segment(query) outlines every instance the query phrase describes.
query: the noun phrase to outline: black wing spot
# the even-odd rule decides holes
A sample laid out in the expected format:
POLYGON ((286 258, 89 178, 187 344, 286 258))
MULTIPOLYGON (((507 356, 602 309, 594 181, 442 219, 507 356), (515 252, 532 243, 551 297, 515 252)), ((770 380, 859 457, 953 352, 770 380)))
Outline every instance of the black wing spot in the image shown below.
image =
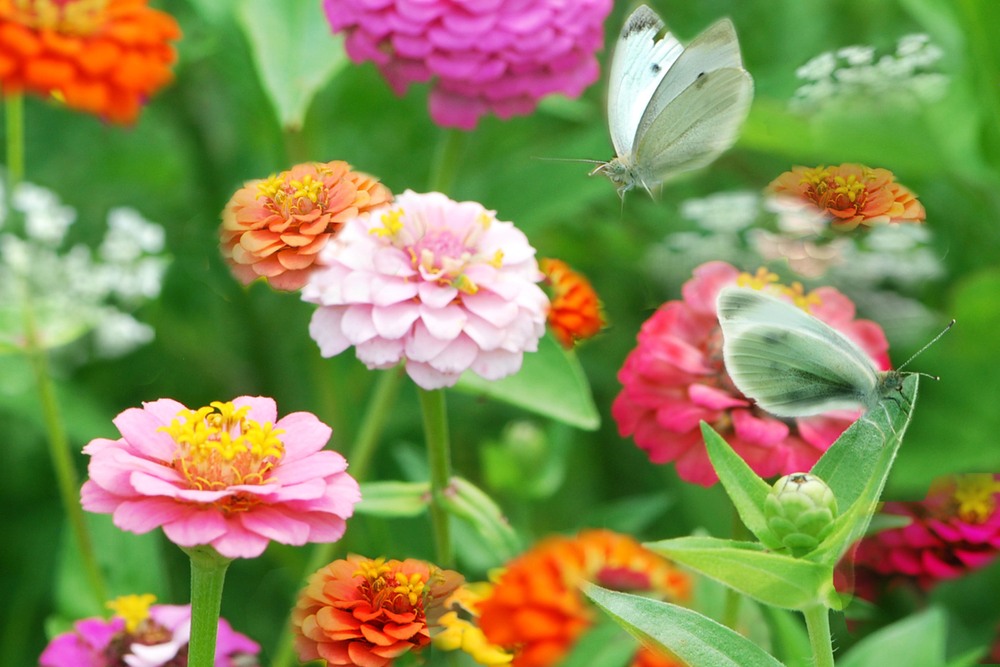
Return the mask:
POLYGON ((653 63, 650 67, 651 72, 655 75, 656 74, 658 74, 661 69, 660 65, 657 63, 653 63))

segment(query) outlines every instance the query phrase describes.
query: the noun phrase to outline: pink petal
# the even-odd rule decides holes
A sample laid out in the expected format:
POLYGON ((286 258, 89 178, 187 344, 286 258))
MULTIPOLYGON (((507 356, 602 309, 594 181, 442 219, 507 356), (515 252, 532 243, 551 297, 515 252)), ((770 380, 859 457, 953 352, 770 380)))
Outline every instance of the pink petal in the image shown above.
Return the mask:
POLYGON ((424 362, 428 361, 442 352, 450 342, 450 340, 441 339, 433 336, 422 321, 417 321, 414 325, 412 334, 406 341, 404 352, 407 358, 412 361, 424 362))
POLYGON ((301 521, 297 517, 273 507, 262 506, 239 514, 239 520, 243 527, 247 530, 272 540, 286 544, 301 545, 308 541, 310 530, 309 525, 301 521))
POLYGON ((523 352, 511 352, 500 350, 493 351, 481 351, 473 363, 471 368, 475 373, 488 380, 496 380, 515 373, 520 370, 523 358, 523 352))
POLYGON ((438 355, 428 362, 435 369, 446 374, 460 374, 470 367, 479 352, 478 346, 467 336, 461 335, 454 340, 438 355))
POLYGON ((327 357, 335 356, 350 347, 351 343, 343 333, 341 327, 343 316, 343 311, 332 307, 323 307, 318 309, 313 313, 309 326, 309 335, 317 342, 322 356, 327 357))
POLYGON ((197 509, 188 507, 186 512, 163 526, 165 535, 173 542, 181 546, 187 547, 211 543, 218 538, 225 535, 232 527, 235 522, 226 520, 218 510, 210 509, 197 509))
POLYGON ((137 500, 127 500, 120 503, 113 513, 113 522, 120 529, 141 534, 148 532, 166 523, 179 520, 193 510, 189 507, 169 499, 153 498, 146 498, 137 500))
POLYGON ((287 455, 276 468, 271 477, 283 486, 293 485, 314 478, 323 477, 345 471, 347 467, 347 461, 343 456, 336 452, 325 450, 306 457, 298 458, 292 458, 287 455))
POLYGON ((260 556, 270 543, 268 539, 246 529, 236 520, 231 520, 222 535, 210 543, 222 555, 229 558, 254 558, 260 556))
POLYGON ((356 357, 370 368, 388 368, 395 365, 401 360, 405 342, 398 340, 389 340, 377 337, 356 346, 356 357))
POLYGON ((260 397, 240 396, 232 401, 237 408, 245 406, 249 406, 248 418, 263 424, 268 423, 274 424, 277 420, 277 407, 273 398, 265 397, 260 397))
POLYGON ((467 319, 465 312, 459 307, 452 305, 441 308, 432 308, 421 305, 421 320, 431 335, 436 338, 451 341, 460 334, 467 319))
POLYGON ((332 432, 331 428, 322 422, 313 414, 306 412, 295 412, 287 415, 276 422, 274 427, 285 431, 280 437, 285 447, 285 453, 281 464, 282 468, 290 463, 301 459, 323 449, 329 441, 332 432))
POLYGON ((750 410, 733 410, 731 414, 736 435, 741 439, 749 443, 764 444, 777 444, 789 436, 789 428, 787 424, 774 418, 768 417, 759 418, 753 415, 750 410))
POLYGON ((409 301, 388 306, 376 307, 372 313, 372 321, 375 329, 379 336, 389 339, 397 339, 401 338, 410 331, 413 324, 421 314, 419 304, 409 301))
POLYGON ((432 368, 429 364, 410 360, 406 364, 405 368, 408 375, 417 385, 424 389, 429 390, 438 389, 452 386, 457 382, 459 375, 448 375, 440 372, 432 368))
POLYGON ((343 333, 351 343, 356 346, 377 337, 377 332, 372 321, 372 306, 367 304, 349 306, 345 309, 341 326, 343 333))
POLYGON ((151 411, 135 408, 131 408, 118 415, 113 422, 122 434, 124 440, 139 453, 153 459, 170 461, 176 448, 176 444, 168 434, 158 430, 171 422, 164 422, 151 411))

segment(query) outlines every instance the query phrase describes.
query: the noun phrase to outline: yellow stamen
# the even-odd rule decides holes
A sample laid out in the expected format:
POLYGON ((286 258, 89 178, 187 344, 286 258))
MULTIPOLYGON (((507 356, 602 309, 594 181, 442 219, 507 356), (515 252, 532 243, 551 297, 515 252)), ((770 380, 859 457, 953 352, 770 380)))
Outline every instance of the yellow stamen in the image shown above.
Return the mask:
POLYGON ((393 588, 393 592, 406 596, 410 604, 415 606, 422 597, 425 586, 425 583, 421 575, 416 573, 410 575, 409 578, 402 572, 397 572, 395 575, 396 586, 393 588))
POLYGON ((737 285, 743 287, 750 287, 757 290, 762 290, 769 284, 778 282, 779 277, 764 267, 760 267, 754 275, 744 272, 737 277, 737 285))
POLYGON ((106 22, 106 0, 22 0, 14 0, 14 20, 34 28, 53 30, 64 34, 85 35, 94 33, 106 22))
POLYGON ((988 520, 996 509, 997 500, 996 496, 1000 491, 1000 483, 991 473, 957 475, 956 479, 956 488, 953 495, 953 499, 957 507, 956 513, 963 521, 976 524, 981 524, 988 520))
POLYGON ((278 197, 279 192, 281 192, 284 185, 284 180, 276 174, 273 174, 266 179, 264 179, 257 184, 257 198, 264 197, 274 199, 278 197))
POLYGON ((122 618, 125 622, 125 628, 127 632, 132 633, 137 629, 140 623, 149 617, 149 609, 156 599, 155 595, 151 594, 129 595, 119 597, 106 603, 107 608, 111 609, 117 617, 122 618))
POLYGON ((312 174, 307 174, 300 180, 292 180, 289 185, 295 189, 292 196, 295 198, 306 198, 313 202, 314 204, 318 202, 319 197, 324 185, 322 181, 314 180, 312 174))
POLYGON ((402 207, 390 210, 382 215, 380 219, 383 227, 374 227, 369 230, 369 233, 384 237, 396 235, 403 227, 401 219, 404 214, 402 207))
POLYGON ((865 191, 865 183, 859 182, 853 173, 847 177, 839 176, 834 176, 834 181, 836 185, 834 192, 837 194, 846 194, 852 203, 856 202, 859 194, 865 191))

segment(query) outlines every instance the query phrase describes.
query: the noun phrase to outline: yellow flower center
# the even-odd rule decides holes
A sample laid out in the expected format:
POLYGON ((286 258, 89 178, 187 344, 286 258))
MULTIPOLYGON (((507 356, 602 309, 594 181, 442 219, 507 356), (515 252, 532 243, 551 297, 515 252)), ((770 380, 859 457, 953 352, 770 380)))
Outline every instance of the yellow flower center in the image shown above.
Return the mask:
POLYGON ((149 608, 156 599, 155 595, 149 594, 129 595, 119 597, 106 603, 107 607, 113 611, 115 616, 122 618, 125 622, 125 628, 128 633, 134 633, 142 621, 146 620, 149 616, 149 608))
POLYGON ((313 179, 312 174, 307 174, 300 180, 291 180, 290 185, 294 189, 292 196, 296 198, 304 198, 309 199, 314 204, 318 202, 319 196, 324 186, 323 182, 313 179))
POLYGON ((990 473, 958 475, 953 500, 956 506, 956 514, 965 522, 976 524, 981 524, 988 520, 996 509, 996 496, 1000 491, 1000 482, 990 473))
POLYGON ((794 305, 810 314, 813 307, 821 304, 822 300, 815 292, 806 293, 804 287, 800 282, 796 281, 789 286, 778 283, 780 277, 761 266, 754 275, 744 272, 737 277, 737 285, 743 287, 749 287, 760 291, 772 285, 778 293, 784 294, 790 297, 794 305))
MULTIPOLYGON (((246 418, 249 406, 237 408, 230 402, 215 402, 196 411, 184 409, 169 425, 160 428, 171 436, 176 444, 172 465, 184 475, 192 488, 203 490, 221 490, 236 485, 258 485, 266 482, 269 473, 284 455, 284 446, 279 437, 283 430, 274 428, 270 422, 262 423, 246 418)), ((229 499, 226 509, 237 511, 247 508, 239 505, 239 499, 229 499)))
POLYGON ((857 179, 856 175, 852 174, 846 177, 840 176, 834 176, 834 182, 835 186, 834 190, 835 194, 846 195, 850 202, 854 203, 857 201, 859 194, 863 193, 865 189, 865 184, 857 179))
POLYGON ((87 35, 95 33, 105 22, 107 0, 13 0, 12 16, 13 20, 36 29, 46 29, 66 34, 87 35))
POLYGON ((362 561, 354 575, 365 578, 359 588, 367 597, 374 608, 386 607, 398 613, 404 613, 411 610, 422 611, 424 591, 427 583, 423 575, 416 573, 407 576, 404 572, 394 571, 393 567, 387 564, 384 558, 362 561))

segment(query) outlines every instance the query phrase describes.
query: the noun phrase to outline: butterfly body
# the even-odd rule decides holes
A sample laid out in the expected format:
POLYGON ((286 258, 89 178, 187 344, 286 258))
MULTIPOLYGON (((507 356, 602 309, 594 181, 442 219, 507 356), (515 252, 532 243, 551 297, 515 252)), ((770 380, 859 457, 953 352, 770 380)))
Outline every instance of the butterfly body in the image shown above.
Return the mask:
POLYGON ((614 183, 621 195, 639 185, 649 192, 676 175, 709 164, 736 141, 739 129, 749 110, 753 89, 752 79, 743 67, 737 38, 732 24, 727 18, 716 22, 697 37, 685 48, 669 33, 663 34, 664 23, 652 10, 643 5, 636 9, 625 22, 612 58, 608 99, 609 126, 616 157, 593 170, 591 174, 602 173, 614 183))

